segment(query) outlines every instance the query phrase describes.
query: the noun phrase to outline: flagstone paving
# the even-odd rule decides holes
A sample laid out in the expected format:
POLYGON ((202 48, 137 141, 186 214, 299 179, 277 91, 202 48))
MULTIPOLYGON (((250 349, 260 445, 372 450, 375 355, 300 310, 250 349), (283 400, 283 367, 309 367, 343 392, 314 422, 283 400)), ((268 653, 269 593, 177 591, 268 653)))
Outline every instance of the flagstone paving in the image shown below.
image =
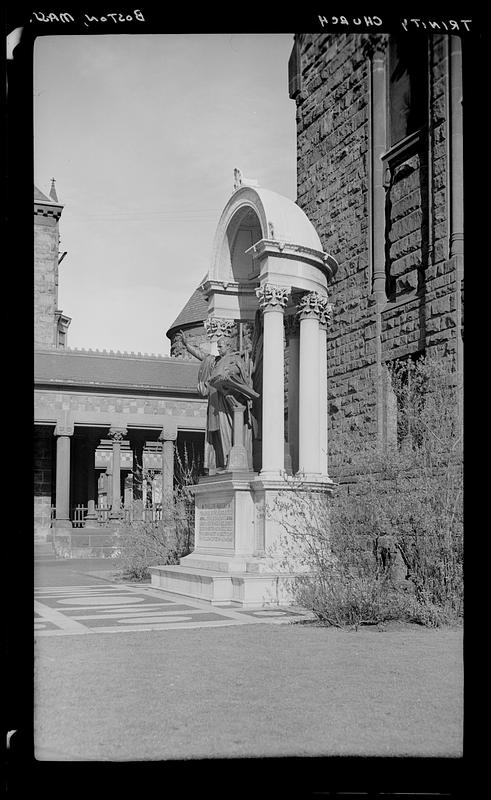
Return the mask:
POLYGON ((242 609, 228 605, 215 606, 196 600, 180 599, 161 590, 148 587, 123 584, 114 585, 97 583, 83 586, 43 586, 35 589, 35 606, 34 628, 36 637, 95 634, 182 628, 216 627, 268 622, 278 624, 313 618, 302 609, 284 608, 242 609))

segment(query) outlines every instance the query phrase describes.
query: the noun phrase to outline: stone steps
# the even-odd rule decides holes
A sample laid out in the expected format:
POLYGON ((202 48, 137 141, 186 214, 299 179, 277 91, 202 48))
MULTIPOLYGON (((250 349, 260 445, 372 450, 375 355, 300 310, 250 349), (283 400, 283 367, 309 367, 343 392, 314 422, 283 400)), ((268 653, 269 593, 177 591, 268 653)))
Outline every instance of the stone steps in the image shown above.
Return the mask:
POLYGON ((227 602, 240 607, 261 608, 267 606, 288 605, 291 601, 288 576, 280 573, 264 573, 260 574, 224 572, 174 565, 150 566, 151 586, 180 596, 209 602, 213 605, 227 602))

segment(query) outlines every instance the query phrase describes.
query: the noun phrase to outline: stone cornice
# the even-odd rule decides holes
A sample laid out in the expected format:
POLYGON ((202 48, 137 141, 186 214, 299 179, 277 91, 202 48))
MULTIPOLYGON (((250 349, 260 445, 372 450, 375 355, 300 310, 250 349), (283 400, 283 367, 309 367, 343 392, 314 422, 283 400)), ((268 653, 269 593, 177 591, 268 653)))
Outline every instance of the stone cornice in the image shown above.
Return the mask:
POLYGON ((273 255, 280 257, 288 258, 305 261, 315 266, 325 273, 329 281, 333 278, 337 271, 338 267, 337 261, 329 254, 325 252, 301 245, 273 239, 261 239, 245 252, 252 253, 254 258, 261 261, 267 256, 273 255))
POLYGON ((205 296, 207 298, 212 292, 216 294, 222 294, 226 293, 231 294, 253 294, 258 282, 246 283, 248 284, 237 282, 232 280, 228 281, 224 280, 209 279, 201 284, 200 288, 205 296))

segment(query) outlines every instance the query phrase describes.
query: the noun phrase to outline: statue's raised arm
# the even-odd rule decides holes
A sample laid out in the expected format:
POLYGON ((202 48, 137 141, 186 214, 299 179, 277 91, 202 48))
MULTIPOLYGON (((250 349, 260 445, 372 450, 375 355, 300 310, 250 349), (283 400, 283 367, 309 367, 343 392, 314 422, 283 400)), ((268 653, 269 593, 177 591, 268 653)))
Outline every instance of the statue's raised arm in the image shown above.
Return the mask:
POLYGON ((181 330, 180 329, 179 334, 183 344, 187 351, 198 359, 202 361, 206 354, 201 349, 201 348, 191 344, 188 334, 181 330))

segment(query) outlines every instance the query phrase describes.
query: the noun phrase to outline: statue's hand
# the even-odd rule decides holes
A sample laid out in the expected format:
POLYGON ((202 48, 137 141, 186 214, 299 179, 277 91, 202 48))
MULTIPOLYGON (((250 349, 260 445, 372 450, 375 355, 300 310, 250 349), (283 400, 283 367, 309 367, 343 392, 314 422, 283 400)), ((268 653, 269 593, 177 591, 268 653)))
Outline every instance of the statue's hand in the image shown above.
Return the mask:
POLYGON ((179 330, 179 332, 183 345, 187 347, 189 340, 188 336, 183 330, 179 330))

